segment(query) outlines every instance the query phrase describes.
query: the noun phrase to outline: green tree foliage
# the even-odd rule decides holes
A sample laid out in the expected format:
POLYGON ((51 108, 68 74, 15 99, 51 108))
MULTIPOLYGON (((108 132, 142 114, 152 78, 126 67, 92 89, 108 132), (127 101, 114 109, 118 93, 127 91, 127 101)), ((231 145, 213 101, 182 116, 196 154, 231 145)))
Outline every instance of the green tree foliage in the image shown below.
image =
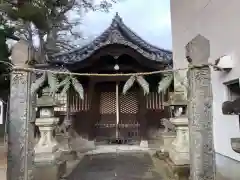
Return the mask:
POLYGON ((0 25, 0 85, 3 89, 4 88, 9 86, 9 76, 11 65, 10 67, 11 62, 9 58, 10 54, 7 43, 6 44, 7 39, 11 39, 18 40, 18 38, 14 36, 14 28, 7 25, 5 21, 0 17, 1 18, 0 25))
MULTIPOLYGON (((7 38, 12 38, 17 31, 20 36, 24 33, 28 33, 24 37, 31 37, 26 39, 31 41, 36 34, 39 38, 40 42, 38 49, 41 55, 42 62, 44 62, 45 54, 52 54, 61 51, 65 49, 69 50, 69 47, 72 48, 71 44, 68 40, 67 33, 75 36, 77 34, 80 35, 79 31, 76 34, 71 30, 79 24, 79 21, 71 22, 68 17, 70 11, 79 12, 79 18, 82 14, 80 12, 92 10, 95 11, 99 10, 108 11, 112 4, 115 0, 101 0, 99 4, 95 4, 95 0, 14 0, 16 1, 8 0, 0 0, 0 19, 5 21, 0 23, 3 27, 0 31, 0 59, 6 61, 10 62, 8 57, 10 56, 6 42, 7 38), (7 24, 11 24, 14 28, 7 27, 7 24), (24 32, 21 30, 25 28, 24 32), (62 34, 61 32, 67 32, 62 34), (33 24, 34 30, 32 27, 33 24), (46 37, 44 40, 44 36, 46 37)), ((9 73, 8 66, 4 64, 0 64, 0 73, 9 73)))
POLYGON ((49 2, 53 2, 50 0, 41 0, 39 1, 35 0, 29 1, 31 0, 20 0, 15 3, 10 3, 9 1, 3 0, 3 1, 0 7, 2 12, 4 12, 10 19, 14 21, 23 20, 27 22, 31 22, 39 29, 43 31, 48 31, 49 27, 48 20, 49 13, 48 12, 48 5, 50 9, 53 6, 49 6, 49 2))
POLYGON ((102 0, 97 3, 93 0, 19 0, 14 3, 10 3, 9 0, 2 0, 2 4, 0 6, 0 10, 6 14, 11 20, 16 22, 23 21, 24 26, 28 28, 28 34, 29 32, 29 26, 26 26, 26 22, 31 22, 36 28, 37 34, 40 39, 40 50, 43 54, 46 53, 51 54, 59 52, 74 47, 70 44, 72 44, 72 39, 77 39, 81 38, 81 32, 74 32, 73 30, 76 26, 80 24, 83 13, 90 10, 95 11, 99 10, 104 11, 108 11, 114 1, 115 0, 102 0), (70 20, 69 16, 69 12, 75 12, 76 18, 70 20), (48 39, 43 40, 45 35, 48 39), (70 36, 74 37, 70 40, 69 38, 70 36))
POLYGON ((7 32, 6 32, 7 30, 3 28, 1 29, 0 30, 0 85, 4 84, 4 82, 7 82, 8 78, 7 73, 8 75, 9 70, 9 66, 8 63, 10 63, 9 56, 10 55, 7 44, 6 43, 6 38, 7 32))

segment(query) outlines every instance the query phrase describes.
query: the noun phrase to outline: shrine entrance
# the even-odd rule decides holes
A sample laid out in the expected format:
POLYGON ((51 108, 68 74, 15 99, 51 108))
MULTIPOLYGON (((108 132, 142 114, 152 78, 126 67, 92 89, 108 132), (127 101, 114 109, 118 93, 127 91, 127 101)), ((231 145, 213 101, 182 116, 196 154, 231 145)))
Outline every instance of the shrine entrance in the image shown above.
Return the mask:
POLYGON ((137 116, 139 109, 139 104, 137 96, 138 94, 136 88, 126 94, 122 94, 123 83, 117 82, 107 83, 107 86, 106 83, 100 85, 99 112, 100 114, 99 119, 95 125, 96 137, 96 142, 108 144, 138 144, 140 141, 140 135, 139 130, 140 124, 137 116))

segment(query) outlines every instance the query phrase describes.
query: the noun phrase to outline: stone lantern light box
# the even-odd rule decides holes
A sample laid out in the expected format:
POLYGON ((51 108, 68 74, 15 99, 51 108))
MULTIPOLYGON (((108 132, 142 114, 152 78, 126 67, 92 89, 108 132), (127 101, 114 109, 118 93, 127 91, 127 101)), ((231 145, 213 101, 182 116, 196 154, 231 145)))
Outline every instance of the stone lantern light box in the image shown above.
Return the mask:
POLYGON ((37 100, 37 105, 40 115, 40 117, 36 119, 35 125, 36 124, 39 128, 39 129, 41 136, 39 140, 34 149, 35 149, 35 154, 36 154, 35 158, 35 162, 38 162, 44 160, 42 159, 43 157, 45 161, 48 158, 49 162, 54 161, 56 157, 52 154, 58 150, 58 144, 54 136, 53 137, 53 132, 56 127, 59 120, 59 118, 55 117, 54 116, 54 107, 58 107, 61 104, 54 100, 54 98, 45 93, 37 100))
POLYGON ((43 95, 42 97, 38 99, 37 104, 38 109, 40 114, 40 118, 54 117, 54 107, 60 106, 61 105, 57 102, 51 97, 47 95, 43 95))
POLYGON ((177 92, 175 91, 174 93, 170 95, 169 104, 168 102, 169 106, 170 104, 172 117, 176 117, 184 115, 188 114, 187 113, 187 100, 185 98, 184 92, 177 92))

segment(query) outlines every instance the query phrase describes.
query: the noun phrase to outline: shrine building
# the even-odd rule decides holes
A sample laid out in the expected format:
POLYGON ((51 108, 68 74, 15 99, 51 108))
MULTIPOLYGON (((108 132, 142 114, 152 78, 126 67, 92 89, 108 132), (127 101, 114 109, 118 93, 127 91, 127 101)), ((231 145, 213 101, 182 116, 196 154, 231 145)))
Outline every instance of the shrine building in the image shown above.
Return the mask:
MULTIPOLYGON (((78 77, 79 82, 84 86, 84 98, 82 101, 76 91, 70 91, 67 102, 67 96, 56 95, 63 105, 55 109, 62 120, 66 114, 65 112, 69 110, 72 117, 75 130, 80 136, 89 140, 93 140, 97 143, 113 143, 117 141, 118 143, 131 144, 129 143, 138 144, 145 143, 157 137, 158 132, 162 129, 161 119, 170 117, 170 110, 167 104, 169 97, 169 92, 173 90, 172 84, 165 93, 158 93, 158 84, 164 76, 161 74, 155 74, 144 77, 149 84, 150 90, 149 94, 145 95, 142 88, 136 83, 126 94, 122 93, 124 85, 129 78, 128 76, 110 76, 106 77, 98 76, 84 76, 78 77)), ((149 72, 172 68, 172 52, 167 50, 156 47, 148 43, 126 26, 120 16, 116 14, 111 24, 104 32, 91 42, 83 47, 66 52, 57 54, 51 57, 51 61, 47 64, 49 68, 57 68, 71 72, 80 73, 94 73, 103 74, 149 72)))

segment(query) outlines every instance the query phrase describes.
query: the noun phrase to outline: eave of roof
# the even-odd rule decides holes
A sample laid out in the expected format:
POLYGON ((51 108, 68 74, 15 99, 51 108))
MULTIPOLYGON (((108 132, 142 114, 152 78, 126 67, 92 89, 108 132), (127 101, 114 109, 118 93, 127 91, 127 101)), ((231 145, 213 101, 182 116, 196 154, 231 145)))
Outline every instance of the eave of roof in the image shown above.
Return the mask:
POLYGON ((50 56, 51 62, 70 64, 81 61, 81 60, 85 59, 93 54, 95 50, 100 49, 98 48, 104 47, 104 42, 106 44, 105 45, 110 44, 114 44, 113 42, 109 42, 108 37, 114 32, 112 31, 116 31, 121 34, 121 35, 126 41, 126 43, 114 42, 117 44, 121 44, 128 45, 144 55, 145 55, 146 58, 168 64, 172 64, 172 52, 168 50, 160 48, 159 48, 148 43, 140 37, 123 23, 122 19, 117 13, 113 19, 111 25, 99 36, 90 43, 80 48, 77 48, 70 51, 61 53, 55 54, 51 57, 50 56))

